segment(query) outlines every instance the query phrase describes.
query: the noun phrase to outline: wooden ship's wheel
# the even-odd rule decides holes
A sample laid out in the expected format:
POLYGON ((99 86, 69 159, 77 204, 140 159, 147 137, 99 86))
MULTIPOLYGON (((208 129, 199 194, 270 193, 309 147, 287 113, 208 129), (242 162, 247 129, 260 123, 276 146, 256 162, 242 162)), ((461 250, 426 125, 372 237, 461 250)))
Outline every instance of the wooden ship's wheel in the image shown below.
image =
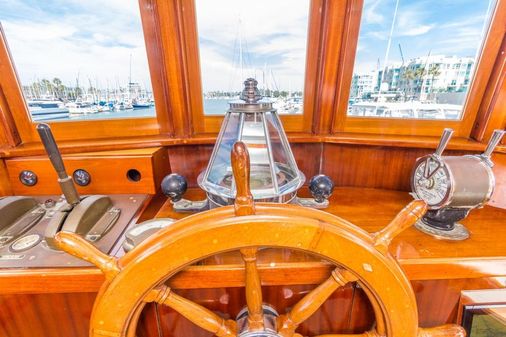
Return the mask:
POLYGON ((335 290, 351 282, 357 282, 369 297, 377 321, 373 329, 358 335, 326 334, 318 337, 383 336, 398 337, 465 336, 464 330, 456 324, 427 329, 418 327, 417 304, 409 281, 394 258, 388 252, 388 245, 395 236, 418 220, 426 211, 426 204, 421 201, 414 201, 401 211, 387 227, 377 233, 371 234, 338 217, 316 210, 294 205, 260 203, 254 204, 249 188, 249 157, 244 143, 235 143, 232 153, 232 163, 237 189, 235 205, 219 208, 193 215, 178 221, 157 233, 119 259, 105 255, 77 235, 65 232, 57 233, 56 240, 61 248, 72 254, 95 264, 104 272, 106 279, 96 299, 90 323, 90 337, 134 337, 138 320, 145 303, 154 302, 169 306, 200 327, 220 337, 302 337, 296 331, 297 327, 317 310, 335 290), (246 301, 247 306, 236 320, 226 320, 204 307, 178 295, 165 285, 167 279, 186 267, 206 257, 239 249, 244 262, 246 301), (263 247, 285 248, 299 250, 320 256, 335 264, 335 268, 326 280, 300 300, 288 313, 280 315, 262 300, 261 282, 256 263, 256 253, 263 247))

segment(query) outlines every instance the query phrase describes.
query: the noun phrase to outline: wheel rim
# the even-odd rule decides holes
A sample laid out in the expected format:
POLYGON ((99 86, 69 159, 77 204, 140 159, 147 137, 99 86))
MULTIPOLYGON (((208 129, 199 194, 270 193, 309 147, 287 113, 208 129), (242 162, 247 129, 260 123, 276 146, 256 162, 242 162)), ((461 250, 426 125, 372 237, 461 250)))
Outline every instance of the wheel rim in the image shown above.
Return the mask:
POLYGON ((389 254, 385 255, 376 249, 370 235, 342 219, 319 211, 302 208, 297 206, 257 205, 256 215, 236 217, 232 206, 191 216, 161 231, 118 261, 123 270, 109 283, 104 286, 96 302, 91 321, 91 336, 103 336, 105 332, 114 335, 124 336, 130 325, 136 323, 130 320, 135 308, 144 303, 143 299, 149 291, 185 267, 203 258, 224 252, 247 247, 263 246, 303 250, 323 257, 335 264, 344 267, 358 277, 362 285, 366 287, 380 306, 389 336, 417 336, 417 321, 416 302, 409 282, 397 263, 389 254), (116 313, 112 318, 110 314, 111 310, 116 313))

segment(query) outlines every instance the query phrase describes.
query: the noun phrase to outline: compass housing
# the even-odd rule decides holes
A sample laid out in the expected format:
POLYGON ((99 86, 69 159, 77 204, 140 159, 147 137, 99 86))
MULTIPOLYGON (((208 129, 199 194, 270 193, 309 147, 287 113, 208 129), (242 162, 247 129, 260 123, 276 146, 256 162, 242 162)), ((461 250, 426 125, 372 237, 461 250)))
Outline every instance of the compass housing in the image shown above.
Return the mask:
POLYGON ((280 202, 290 202, 296 195, 297 190, 302 186, 305 180, 305 176, 298 168, 277 112, 273 107, 272 101, 261 96, 255 79, 250 78, 243 82, 245 86, 240 99, 231 101, 206 170, 201 173, 198 178, 198 183, 201 188, 206 191, 211 207, 224 206, 233 203, 236 192, 235 182, 233 178, 230 153, 235 142, 240 141, 246 144, 250 158, 250 184, 253 197, 257 201, 280 202))

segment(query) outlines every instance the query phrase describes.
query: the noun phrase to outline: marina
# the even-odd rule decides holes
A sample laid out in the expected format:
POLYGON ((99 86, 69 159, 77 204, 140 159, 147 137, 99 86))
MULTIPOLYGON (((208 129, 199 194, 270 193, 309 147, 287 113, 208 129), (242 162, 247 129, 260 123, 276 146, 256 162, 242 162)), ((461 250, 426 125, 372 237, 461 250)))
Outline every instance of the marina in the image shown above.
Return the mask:
MULTIPOLYGON (((63 102, 53 101, 50 108, 48 103, 45 103, 43 107, 40 107, 38 101, 31 101, 29 104, 29 110, 34 121, 52 120, 53 121, 78 120, 90 120, 120 118, 133 118, 152 117, 156 116, 156 109, 154 105, 150 103, 138 104, 132 104, 128 109, 125 104, 118 103, 112 105, 112 108, 108 105, 78 103, 72 102, 63 105, 63 102)), ((207 115, 224 115, 228 108, 228 103, 233 99, 229 98, 218 98, 208 99, 204 98, 204 110, 207 115)), ((302 104, 303 102, 301 98, 282 99, 275 100, 274 105, 281 114, 298 114, 302 113, 302 104)))

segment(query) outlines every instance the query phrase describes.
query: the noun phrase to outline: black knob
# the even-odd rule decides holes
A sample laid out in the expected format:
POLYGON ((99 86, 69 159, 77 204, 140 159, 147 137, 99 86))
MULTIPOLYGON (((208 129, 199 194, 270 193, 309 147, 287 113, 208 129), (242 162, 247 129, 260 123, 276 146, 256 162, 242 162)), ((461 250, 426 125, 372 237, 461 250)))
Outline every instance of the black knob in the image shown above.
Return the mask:
POLYGON ((325 200, 329 198, 333 191, 334 185, 333 181, 326 175, 321 174, 312 177, 309 183, 309 188, 313 197, 317 202, 321 203, 325 201, 325 200))
POLYGON ((186 179, 182 176, 176 173, 172 173, 164 177, 161 183, 162 192, 174 202, 180 201, 187 188, 187 183, 186 179))

